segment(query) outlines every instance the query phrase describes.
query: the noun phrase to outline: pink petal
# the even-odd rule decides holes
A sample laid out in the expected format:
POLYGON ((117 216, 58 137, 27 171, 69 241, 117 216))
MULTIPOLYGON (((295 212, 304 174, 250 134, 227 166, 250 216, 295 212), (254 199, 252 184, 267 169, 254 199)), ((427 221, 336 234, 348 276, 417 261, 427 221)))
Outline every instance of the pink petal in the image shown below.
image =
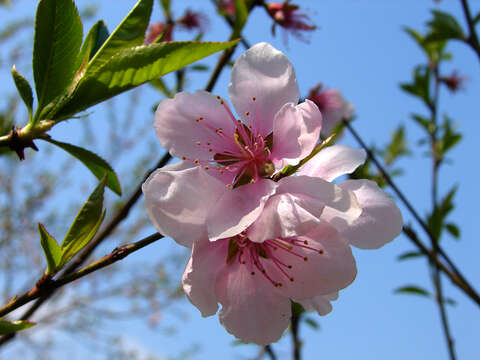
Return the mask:
POLYGON ((332 311, 332 306, 331 301, 338 300, 338 291, 327 295, 317 296, 310 299, 300 300, 296 301, 303 306, 306 311, 317 311, 319 315, 323 316, 326 315, 332 311))
POLYGON ((356 273, 355 261, 348 243, 342 239, 334 227, 326 223, 321 223, 305 235, 295 238, 296 242, 291 245, 291 253, 279 247, 268 255, 271 259, 275 258, 292 267, 285 269, 288 276, 282 274, 272 261, 264 261, 266 270, 274 281, 281 282, 282 286, 275 289, 285 296, 300 300, 312 298, 319 295, 325 295, 342 289, 349 285, 355 279, 356 273))
POLYGON ((342 224, 338 229, 343 237, 356 247, 364 249, 373 249, 378 248, 391 241, 400 234, 402 230, 403 222, 402 216, 400 211, 392 199, 382 190, 378 186, 375 182, 367 180, 348 180, 338 185, 343 189, 351 191, 355 194, 363 210, 359 218, 349 225, 342 224))
POLYGON ((224 270, 217 280, 216 291, 219 301, 222 305, 222 309, 219 314, 220 321, 227 331, 247 343, 251 342, 261 345, 266 345, 279 340, 289 323, 291 315, 290 300, 274 291, 271 283, 259 274, 253 275, 246 265, 235 262, 224 268, 224 270))
POLYGON ((204 317, 213 315, 217 312, 218 307, 215 289, 218 274, 226 265, 226 259, 228 252, 228 241, 223 241, 211 242, 206 238, 194 243, 192 253, 183 275, 182 282, 184 290, 191 303, 197 307, 204 317))
POLYGON ((244 185, 232 190, 224 191, 218 200, 213 200, 215 204, 207 219, 208 236, 211 241, 230 237, 238 234, 244 230, 258 218, 262 211, 267 200, 275 191, 278 184, 271 180, 261 179, 255 183, 244 185))
POLYGON ((334 184, 326 181, 320 178, 300 175, 296 176, 285 177, 278 182, 279 185, 277 190, 277 194, 288 193, 294 198, 296 205, 311 213, 315 217, 320 218, 327 207, 334 209, 336 213, 330 219, 350 223, 359 217, 362 211, 361 208, 352 192, 345 190, 334 184))
POLYGON ((149 176, 142 186, 142 190, 145 196, 146 211, 155 228, 162 234, 172 238, 181 245, 191 247, 194 240, 199 237, 206 236, 206 228, 205 224, 207 213, 218 197, 226 190, 225 185, 218 180, 210 176, 201 167, 181 168, 192 165, 185 162, 172 165, 157 170, 149 176))
POLYGON ((334 145, 329 147, 324 148, 309 161, 299 169, 298 174, 319 177, 327 181, 331 181, 343 175, 352 173, 356 168, 364 163, 367 155, 363 149, 356 149, 343 145, 334 145))
POLYGON ((229 86, 229 96, 239 116, 248 124, 246 113, 249 112, 254 120, 254 127, 264 138, 272 131, 274 118, 276 114, 284 104, 289 103, 297 104, 299 97, 298 89, 293 68, 287 57, 268 43, 262 42, 253 46, 239 57, 234 64, 231 75, 231 82, 229 86))
POLYGON ((273 239, 277 237, 285 238, 305 234, 319 223, 319 219, 310 212, 301 207, 296 204, 296 198, 289 193, 274 195, 269 198, 261 214, 253 224, 248 229, 247 236, 251 241, 260 243, 268 239, 273 239))
POLYGON ((308 99, 305 102, 296 106, 290 103, 283 106, 279 112, 275 115, 273 126, 273 145, 272 158, 278 170, 287 165, 294 165, 311 153, 318 141, 322 122, 322 116, 317 106, 308 99))
POLYGON ((235 126, 226 109, 214 95, 203 91, 198 91, 193 94, 183 92, 176 94, 174 98, 163 100, 159 105, 155 113, 155 124, 156 133, 163 147, 176 157, 185 157, 191 160, 198 159, 202 160, 211 159, 213 155, 220 150, 236 149, 233 137, 235 126), (214 131, 221 128, 225 136, 221 136, 214 131))

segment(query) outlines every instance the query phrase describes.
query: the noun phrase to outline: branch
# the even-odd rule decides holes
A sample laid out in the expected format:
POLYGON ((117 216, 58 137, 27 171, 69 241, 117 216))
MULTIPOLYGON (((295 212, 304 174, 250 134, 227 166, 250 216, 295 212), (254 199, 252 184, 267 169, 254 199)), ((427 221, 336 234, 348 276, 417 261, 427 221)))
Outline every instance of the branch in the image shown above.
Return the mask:
POLYGON ((466 40, 466 41, 472 48, 480 59, 480 43, 475 29, 475 25, 468 5, 468 1, 466 0, 461 0, 461 4, 469 30, 469 34, 466 40))
POLYGON ((94 262, 74 272, 65 275, 56 280, 43 276, 31 290, 18 297, 14 297, 9 303, 0 309, 0 318, 29 302, 42 296, 49 295, 55 290, 65 285, 103 268, 115 263, 120 260, 148 245, 162 238, 163 234, 155 233, 139 241, 116 248, 109 254, 94 262))
MULTIPOLYGON (((436 242, 437 239, 434 237, 427 225, 418 214, 409 201, 399 189, 370 149, 351 125, 348 121, 344 119, 343 123, 359 144, 366 152, 368 157, 376 166, 386 181, 422 228, 428 236, 431 241, 436 242)), ((445 266, 439 266, 442 271, 451 279, 453 283, 460 287, 476 304, 480 306, 480 297, 478 294, 464 277, 452 261, 439 245, 438 248, 438 254, 440 254, 449 266, 452 271, 445 272, 445 266)), ((414 244, 419 248, 419 250, 423 253, 428 256, 430 260, 436 263, 440 263, 436 256, 417 238, 414 244)))

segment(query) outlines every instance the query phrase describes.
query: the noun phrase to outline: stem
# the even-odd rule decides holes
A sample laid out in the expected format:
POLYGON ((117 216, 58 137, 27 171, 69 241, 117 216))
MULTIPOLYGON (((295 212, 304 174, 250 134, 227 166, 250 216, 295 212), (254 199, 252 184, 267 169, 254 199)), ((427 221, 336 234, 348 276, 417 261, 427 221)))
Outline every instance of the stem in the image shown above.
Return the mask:
POLYGON ((467 0, 461 0, 461 3, 465 17, 469 30, 469 34, 466 40, 465 40, 472 48, 477 55, 480 61, 480 43, 475 29, 475 25, 473 21, 467 0))
MULTIPOLYGON (((431 109, 431 119, 433 126, 433 131, 430 132, 430 137, 432 157, 432 215, 438 206, 438 184, 439 168, 442 162, 441 154, 439 154, 437 150, 438 119, 438 109, 440 86, 439 65, 435 64, 433 71, 434 77, 434 92, 433 105, 431 109)), ((435 290, 435 298, 439 309, 442 326, 449 354, 451 360, 456 360, 453 342, 450 329, 443 295, 442 282, 440 270, 437 264, 430 262, 430 266, 432 269, 432 280, 435 290)), ((431 240, 431 244, 435 258, 438 256, 439 243, 440 239, 431 240)))
MULTIPOLYGON (((344 119, 343 123, 359 144, 366 152, 368 157, 376 166, 383 177, 401 201, 407 208, 414 218, 425 232, 431 241, 437 241, 422 218, 418 214, 409 201, 396 185, 371 150, 365 143, 349 122, 344 119)), ((473 288, 458 269, 453 262, 439 245, 438 247, 438 254, 441 255, 454 274, 454 277, 451 276, 451 272, 446 273, 455 284, 465 292, 476 304, 480 306, 480 296, 473 288)), ((417 238, 417 242, 413 242, 419 249, 433 261, 435 261, 435 256, 428 251, 426 253, 427 248, 417 238)), ((443 272, 444 267, 440 267, 443 272)))
POLYGON ((2 317, 25 304, 46 294, 50 294, 55 290, 67 284, 114 263, 150 244, 162 238, 163 234, 155 233, 143 239, 133 243, 125 245, 115 249, 109 254, 94 262, 74 272, 65 275, 56 280, 44 277, 38 281, 36 285, 29 291, 18 297, 16 297, 6 305, 0 309, 0 317, 2 317))
POLYGON ((291 325, 291 331, 293 347, 293 360, 301 360, 301 342, 299 338, 299 329, 300 319, 301 315, 294 313, 292 314, 291 325))

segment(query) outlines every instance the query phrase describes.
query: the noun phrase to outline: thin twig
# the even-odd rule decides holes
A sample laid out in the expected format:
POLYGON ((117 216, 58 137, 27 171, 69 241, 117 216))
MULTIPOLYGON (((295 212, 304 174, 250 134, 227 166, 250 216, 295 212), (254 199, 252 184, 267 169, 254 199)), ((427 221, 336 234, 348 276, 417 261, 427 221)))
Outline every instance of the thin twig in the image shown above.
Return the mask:
MULTIPOLYGON (((409 211, 431 240, 436 241, 436 240, 427 225, 418 214, 409 201, 396 185, 371 150, 362 139, 347 120, 343 120, 343 123, 359 144, 366 152, 368 157, 375 165, 385 180, 409 211)), ((451 272, 446 273, 454 283, 460 287, 476 304, 480 306, 480 297, 458 269, 453 262, 439 245, 438 252, 449 266, 451 270, 451 272), (454 277, 451 276, 452 272, 454 273, 454 277)), ((428 248, 423 245, 420 247, 421 242, 418 238, 414 243, 419 249, 433 261, 435 261, 435 257, 430 251, 424 252, 428 248)), ((441 271, 446 267, 440 267, 441 271)))
POLYGON ((299 331, 300 319, 301 315, 294 312, 292 315, 291 322, 292 348, 293 346, 292 352, 293 360, 301 360, 301 341, 299 338, 299 331))
POLYGON ((480 60, 480 43, 475 29, 475 25, 472 18, 469 6, 467 0, 461 0, 461 4, 469 30, 469 32, 468 36, 465 41, 470 45, 479 58, 480 60))

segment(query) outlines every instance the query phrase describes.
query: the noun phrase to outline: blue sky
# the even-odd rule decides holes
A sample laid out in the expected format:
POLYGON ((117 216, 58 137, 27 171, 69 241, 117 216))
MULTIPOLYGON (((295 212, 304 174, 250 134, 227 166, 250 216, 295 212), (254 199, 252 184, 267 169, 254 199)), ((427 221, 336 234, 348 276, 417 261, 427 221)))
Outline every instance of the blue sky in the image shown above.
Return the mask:
MULTIPOLYGON (((251 44, 266 40, 287 54, 294 66, 302 95, 319 82, 333 88, 340 88, 346 99, 354 104, 358 118, 354 125, 368 143, 385 143, 394 129, 401 123, 406 124, 408 139, 415 156, 399 162, 406 173, 397 179, 398 184, 422 215, 428 210, 431 202, 429 197, 430 161, 416 143, 421 134, 409 118, 409 113, 426 111, 419 102, 400 91, 398 83, 410 80, 413 67, 424 62, 423 54, 401 28, 406 25, 422 31, 430 10, 436 8, 452 12, 464 24, 459 1, 445 0, 438 4, 433 1, 336 0, 298 1, 319 28, 313 33, 308 44, 291 37, 287 48, 281 35, 273 39, 269 31, 271 23, 262 10, 256 10, 248 21, 244 35, 251 44)), ((396 261, 397 255, 414 248, 405 237, 401 237, 377 251, 354 250, 357 261, 358 275, 356 281, 340 294, 339 300, 333 303, 334 311, 326 317, 314 316, 322 328, 315 331, 304 325, 301 330, 301 337, 305 342, 304 359, 447 359, 447 354, 437 308, 433 302, 422 297, 394 295, 393 290, 402 285, 415 283, 431 289, 427 267, 424 260, 396 261)), ((449 48, 454 54, 454 60, 444 68, 447 74, 455 69, 468 78, 464 90, 454 95, 445 90, 441 95, 441 113, 446 112, 455 120, 465 138, 451 154, 452 163, 443 167, 440 176, 440 194, 444 194, 455 183, 459 184, 455 210, 451 219, 458 223, 462 231, 461 243, 446 237, 442 244, 476 289, 480 290, 480 275, 477 258, 480 248, 476 226, 478 222, 478 146, 477 135, 480 131, 480 121, 477 109, 480 91, 480 65, 474 53, 463 44, 452 43, 449 48)), ((219 325, 217 317, 202 319, 198 311, 186 301, 180 307, 190 317, 178 329, 177 336, 168 337, 151 330, 138 321, 121 324, 126 338, 157 355, 174 356, 189 343, 198 343, 202 347, 194 359, 242 359, 257 352, 254 346, 230 346, 234 339, 219 325)), ((479 359, 478 336, 480 332, 480 310, 445 279, 445 294, 457 301, 457 306, 447 308, 459 360, 479 359)), ((134 4, 134 0, 103 0, 97 16, 106 20, 108 27, 113 29, 134 4)), ((179 15, 186 6, 211 14, 213 9, 209 0, 175 0, 174 12, 179 15)), ((167 252, 174 244, 169 238, 153 245, 147 254, 140 252, 125 261, 142 261, 142 257, 167 252)), ((210 27, 205 40, 225 40, 227 29, 221 21, 210 16, 210 27)), ((142 94, 143 116, 151 116, 150 106, 160 99, 156 93, 147 89, 142 94)), ((225 68, 214 92, 226 97, 230 70, 225 68)), ((290 339, 288 335, 274 346, 280 358, 289 358, 290 339)), ((75 126, 73 121, 55 129, 54 135, 64 141, 75 126)), ((207 74, 189 80, 189 90, 204 88, 207 74)), ((33 14, 31 1, 19 1, 18 13, 33 14)), ((348 133, 342 141, 357 148, 348 133)), ((473 10, 480 11, 480 1, 471 1, 473 10)), ((412 222, 410 215, 401 207, 406 222, 412 222)), ((162 19, 158 7, 151 19, 162 19)), ((10 76, 3 67, 0 80, 10 76)), ((174 317, 165 314, 168 321, 180 321, 174 317)), ((103 110, 99 109, 91 116, 101 116, 103 110)), ((216 56, 205 62, 214 63, 216 56)), ((116 330, 119 324, 111 323, 116 330)))

